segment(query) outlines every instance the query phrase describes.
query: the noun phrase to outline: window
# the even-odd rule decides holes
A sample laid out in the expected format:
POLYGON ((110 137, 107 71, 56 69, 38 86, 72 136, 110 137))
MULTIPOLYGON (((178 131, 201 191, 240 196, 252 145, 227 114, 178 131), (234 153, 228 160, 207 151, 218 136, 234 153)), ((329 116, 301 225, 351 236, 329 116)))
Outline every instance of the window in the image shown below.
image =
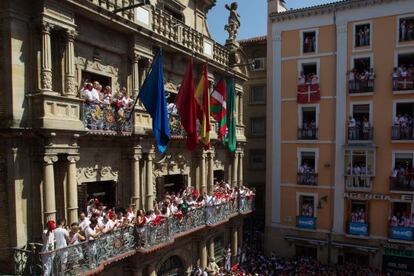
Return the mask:
POLYGON ((304 63, 303 62, 302 67, 301 75, 305 76, 306 80, 309 79, 309 80, 311 79, 313 75, 318 75, 317 68, 317 64, 315 63, 304 63))
POLYGON ((348 176, 375 176, 375 150, 356 150, 358 149, 353 150, 345 150, 345 175, 348 176))
POLYGON ((392 140, 413 140, 414 138, 413 126, 414 110, 414 102, 403 102, 401 103, 396 103, 394 107, 395 113, 393 121, 392 132, 392 140))
POLYGON ((390 180, 390 189, 398 191, 414 191, 414 170, 413 166, 414 154, 413 152, 396 152, 393 156, 393 168, 390 180))
POLYGON ((266 163, 266 154, 265 150, 250 150, 249 153, 249 157, 250 168, 255 169, 265 169, 266 163))
POLYGON ((364 201, 351 200, 350 205, 350 216, 349 221, 353 223, 367 223, 367 203, 368 202, 364 201))
POLYGON ((368 140, 372 140, 372 136, 373 134, 372 130, 371 113, 371 103, 351 103, 351 114, 349 118, 348 125, 348 139, 352 141, 353 140, 361 141, 368 140))
POLYGON ((302 34, 302 44, 303 42, 302 48, 302 52, 305 53, 314 53, 316 52, 317 44, 316 31, 304 31, 302 34))
POLYGON ((300 185, 310 185, 312 186, 317 185, 317 159, 316 154, 318 153, 314 150, 310 151, 311 150, 304 150, 299 152, 299 160, 297 178, 297 184, 300 185))
POLYGON ((371 57, 360 57, 356 58, 353 58, 352 62, 353 64, 351 71, 349 73, 349 93, 356 93, 373 92, 375 78, 375 74, 372 63, 371 57))
POLYGON ((391 208, 391 213, 390 226, 393 227, 410 227, 412 223, 410 222, 414 220, 414 204, 413 204, 406 202, 393 202, 391 208))
POLYGON ((399 21, 399 40, 400 42, 409 41, 413 41, 414 39, 414 16, 412 17, 401 18, 399 21))
POLYGON ((266 90, 264 85, 255 85, 250 87, 250 103, 253 104, 265 104, 266 96, 266 90))
POLYGON ((263 118, 251 118, 250 122, 251 124, 251 135, 258 136, 266 135, 265 134, 265 119, 263 118))
POLYGON ((397 66, 393 70, 393 90, 396 91, 410 90, 414 90, 414 52, 410 52, 408 53, 402 53, 397 55, 396 60, 397 66))
POLYGON ((251 70, 254 71, 260 71, 265 69, 265 58, 254 58, 252 61, 252 65, 251 70))
POLYGON ((359 47, 370 46, 371 42, 371 26, 369 23, 365 23, 363 24, 359 24, 355 25, 355 31, 354 29, 355 38, 354 43, 355 47, 359 47))
POLYGON ((300 107, 300 115, 298 139, 317 139, 317 106, 304 106, 300 107))
POLYGON ((305 217, 315 217, 315 207, 314 196, 309 196, 301 195, 299 198, 299 215, 305 217))
POLYGON ((86 71, 82 71, 82 78, 83 82, 93 82, 97 81, 102 87, 111 86, 111 78, 106 76, 101 75, 86 71))

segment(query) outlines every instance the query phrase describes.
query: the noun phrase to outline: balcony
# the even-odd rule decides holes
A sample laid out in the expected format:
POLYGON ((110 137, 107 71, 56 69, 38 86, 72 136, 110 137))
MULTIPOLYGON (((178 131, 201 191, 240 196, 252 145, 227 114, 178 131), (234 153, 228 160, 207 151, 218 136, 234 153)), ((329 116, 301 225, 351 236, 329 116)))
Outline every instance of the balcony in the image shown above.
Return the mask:
POLYGON ((319 83, 314 83, 316 84, 298 84, 297 93, 297 103, 302 103, 300 104, 317 102, 320 100, 320 90, 319 83))
POLYGON ((355 80, 349 80, 348 83, 348 90, 350 95, 359 94, 370 93, 374 92, 374 80, 369 79, 365 80, 357 79, 353 79, 355 80))
POLYGON ((347 232, 349 235, 362 236, 367 236, 369 235, 368 228, 369 230, 368 225, 367 223, 355 222, 349 222, 348 225, 347 232))
POLYGON ((299 173, 298 171, 297 176, 297 184, 300 185, 312 186, 316 186, 318 182, 318 174, 316 173, 304 172, 306 173, 299 173))
POLYGON ((405 91, 409 91, 414 90, 414 76, 408 76, 408 75, 404 77, 400 76, 396 77, 393 77, 393 90, 394 92, 405 91))
POLYGON ((365 127, 359 126, 361 127, 356 126, 358 127, 348 127, 348 140, 353 141, 372 141, 373 139, 373 127, 365 127))
POLYGON ((390 190, 393 191, 410 192, 414 192, 414 176, 413 174, 409 174, 407 175, 400 175, 395 177, 391 176, 390 177, 390 190))
POLYGON ((165 219, 156 224, 151 223, 147 224, 142 227, 129 227, 118 229, 110 233, 105 234, 93 241, 87 241, 74 245, 52 251, 39 253, 34 249, 30 250, 14 249, 15 263, 15 274, 20 275, 33 271, 41 271, 42 262, 49 261, 52 265, 50 275, 81 275, 89 273, 96 273, 100 271, 108 264, 119 261, 125 258, 139 253, 144 254, 148 254, 162 247, 172 244, 176 238, 190 235, 194 232, 207 227, 213 227, 226 222, 233 217, 240 215, 252 213, 254 206, 254 197, 242 197, 238 200, 230 201, 214 206, 209 206, 197 209, 190 210, 186 215, 180 217, 176 216, 165 219))
POLYGON ((317 140, 318 138, 318 128, 308 127, 306 128, 298 128, 298 139, 301 140, 317 140))
MULTIPOLYGON (((166 44, 174 46, 178 48, 184 48, 187 53, 194 52, 205 56, 222 65, 228 66, 229 60, 229 51, 223 46, 217 43, 208 37, 188 26, 168 13, 157 7, 151 5, 150 9, 142 7, 138 8, 140 13, 146 14, 140 18, 134 8, 117 13, 122 19, 134 24, 140 23, 153 32, 162 37, 162 40, 170 40, 166 44)), ((91 0, 87 1, 81 1, 86 5, 95 6, 98 11, 106 10, 108 15, 113 16, 113 10, 137 4, 139 4, 137 0, 122 1, 118 0, 91 0)))
POLYGON ((130 111, 119 108, 118 110, 114 107, 110 105, 105 105, 91 104, 83 103, 83 119, 82 119, 86 130, 87 130, 91 133, 123 134, 130 134, 132 129, 131 120, 128 120, 130 111))
POLYGON ((357 191, 371 191, 372 187, 372 184, 374 176, 370 175, 347 175, 349 176, 345 176, 346 189, 348 190, 357 191))
POLYGON ((392 140, 414 140, 414 137, 413 128, 408 126, 401 126, 397 125, 399 126, 392 126, 392 140))
POLYGON ((296 221, 296 226, 297 228, 306 229, 316 229, 316 218, 314 217, 301 216, 297 216, 296 221))
POLYGON ((392 226, 390 226, 389 229, 389 238, 394 240, 407 241, 414 241, 414 228, 412 227, 392 226))

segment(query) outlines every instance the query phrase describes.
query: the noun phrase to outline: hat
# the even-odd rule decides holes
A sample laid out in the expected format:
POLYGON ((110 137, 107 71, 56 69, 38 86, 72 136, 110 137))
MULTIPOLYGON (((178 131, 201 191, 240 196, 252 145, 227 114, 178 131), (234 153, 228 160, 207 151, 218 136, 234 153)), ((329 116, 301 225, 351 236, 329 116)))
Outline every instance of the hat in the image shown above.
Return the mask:
POLYGON ((50 220, 47 222, 47 226, 49 231, 53 231, 55 228, 55 224, 54 220, 50 220))

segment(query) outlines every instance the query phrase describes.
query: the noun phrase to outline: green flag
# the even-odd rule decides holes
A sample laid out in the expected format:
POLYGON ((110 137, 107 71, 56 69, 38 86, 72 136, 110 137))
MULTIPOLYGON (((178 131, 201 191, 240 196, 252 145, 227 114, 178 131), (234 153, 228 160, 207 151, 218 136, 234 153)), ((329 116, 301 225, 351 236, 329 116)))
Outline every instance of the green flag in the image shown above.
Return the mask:
POLYGON ((227 79, 226 82, 226 89, 227 117, 227 128, 228 128, 226 140, 230 152, 234 152, 236 148, 236 125, 234 113, 235 113, 235 92, 234 79, 227 79))

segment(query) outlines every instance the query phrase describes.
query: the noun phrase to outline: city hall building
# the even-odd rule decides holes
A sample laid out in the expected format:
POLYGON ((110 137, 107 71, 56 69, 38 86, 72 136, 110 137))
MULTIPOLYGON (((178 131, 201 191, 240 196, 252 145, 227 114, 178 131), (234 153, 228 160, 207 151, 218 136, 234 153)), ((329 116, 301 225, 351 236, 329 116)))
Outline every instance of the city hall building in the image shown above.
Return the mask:
POLYGON ((409 0, 350 0, 293 10, 286 9, 283 1, 269 0, 269 5, 267 70, 268 74, 267 113, 266 238, 267 252, 275 250, 276 254, 285 256, 304 255, 317 258, 324 263, 340 264, 353 262, 387 270, 414 271, 414 223, 414 142, 413 129, 414 107, 414 2, 409 0))
MULTIPOLYGON (((0 2, 0 68, 1 73, 0 108, 0 273, 28 274, 27 268, 33 260, 32 252, 37 252, 46 220, 64 218, 68 224, 78 221, 78 213, 85 211, 89 198, 97 198, 109 207, 125 207, 132 203, 137 209, 152 210, 155 199, 161 199, 166 192, 177 192, 187 186, 195 186, 199 192, 211 191, 215 181, 225 180, 234 187, 243 184, 243 159, 245 142, 243 115, 243 85, 247 78, 246 63, 235 38, 230 36, 224 47, 212 39, 207 26, 206 15, 215 4, 216 0, 152 0, 148 1, 128 0, 49 0, 41 1, 8 0, 0 2), (212 119, 211 148, 206 150, 199 146, 193 153, 186 149, 184 133, 174 116, 170 117, 172 137, 166 153, 161 155, 155 149, 150 116, 140 102, 128 121, 128 115, 110 108, 89 109, 80 93, 85 82, 98 82, 103 88, 110 87, 112 96, 122 93, 134 99, 144 81, 156 53, 161 47, 164 57, 164 86, 168 103, 174 103, 189 57, 193 57, 196 82, 200 79, 202 66, 208 63, 210 88, 222 78, 233 78, 235 83, 235 110, 237 149, 232 153, 219 141, 217 133, 218 123, 212 119)), ((97 263, 85 268, 80 272, 113 275, 182 275, 198 265, 205 268, 212 256, 219 262, 222 257, 222 249, 231 244, 233 257, 241 245, 244 215, 250 210, 218 213, 213 222, 191 221, 183 230, 160 232, 140 251, 120 236, 107 244, 97 263)))

